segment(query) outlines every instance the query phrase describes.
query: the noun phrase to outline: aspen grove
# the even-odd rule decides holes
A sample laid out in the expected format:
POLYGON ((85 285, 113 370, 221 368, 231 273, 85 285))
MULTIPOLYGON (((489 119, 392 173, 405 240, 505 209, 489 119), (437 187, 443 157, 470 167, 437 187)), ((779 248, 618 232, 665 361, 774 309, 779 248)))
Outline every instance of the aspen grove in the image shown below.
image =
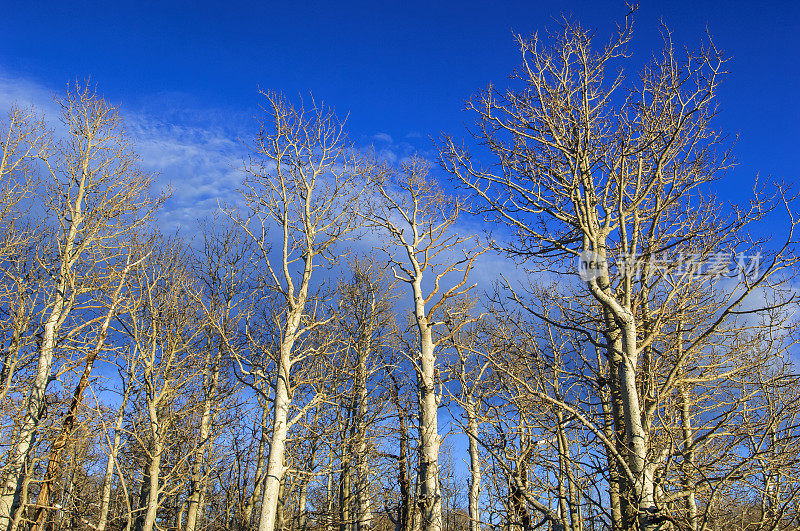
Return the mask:
POLYGON ((730 205, 715 197, 734 164, 735 147, 717 124, 717 95, 730 63, 709 38, 698 49, 680 49, 665 28, 662 46, 638 72, 630 67, 632 12, 608 39, 567 20, 547 34, 516 35, 520 63, 503 86, 489 85, 466 102, 467 123, 431 139, 437 149, 395 161, 349 138, 346 121, 325 103, 263 90, 257 136, 245 140, 237 200, 219 203, 214 215, 177 234, 161 231, 157 220, 170 196, 155 189, 153 175, 144 170, 120 111, 90 83, 73 83, 58 100, 60 123, 45 121, 34 108, 14 107, 0 123, 0 530, 347 531, 746 531, 800 529, 800 380, 794 363, 798 301, 795 197, 787 184, 755 179, 748 202, 730 205))

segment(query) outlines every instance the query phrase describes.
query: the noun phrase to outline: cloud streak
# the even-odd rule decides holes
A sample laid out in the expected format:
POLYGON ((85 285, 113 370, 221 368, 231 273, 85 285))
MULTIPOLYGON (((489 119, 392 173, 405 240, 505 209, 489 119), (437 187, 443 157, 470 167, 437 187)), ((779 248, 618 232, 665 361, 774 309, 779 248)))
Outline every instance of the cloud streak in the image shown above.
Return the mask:
MULTIPOLYGON (((125 127, 134 144, 134 150, 139 155, 141 168, 156 174, 154 193, 171 190, 172 195, 159 214, 159 227, 167 233, 180 229, 184 232, 194 232, 198 221, 217 211, 219 203, 235 203, 238 199, 237 189, 242 179, 241 162, 247 150, 220 122, 218 111, 172 111, 163 113, 121 107, 125 127)), ((45 118, 58 137, 64 134, 58 119, 60 112, 56 99, 61 93, 33 80, 12 76, 0 71, 0 111, 5 115, 12 106, 32 107, 45 118)))

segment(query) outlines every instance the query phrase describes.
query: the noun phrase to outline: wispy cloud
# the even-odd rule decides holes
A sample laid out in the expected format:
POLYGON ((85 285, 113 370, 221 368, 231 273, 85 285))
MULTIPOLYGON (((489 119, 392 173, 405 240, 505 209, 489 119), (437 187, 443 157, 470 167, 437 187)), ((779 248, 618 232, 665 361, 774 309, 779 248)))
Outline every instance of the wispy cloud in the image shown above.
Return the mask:
MULTIPOLYGON (((142 168, 156 174, 155 193, 169 189, 173 194, 159 214, 159 227, 167 233, 180 228, 185 232, 194 231, 198 220, 218 210, 218 203, 235 203, 238 197, 236 190, 241 180, 241 161, 247 149, 236 139, 242 135, 231 130, 231 123, 220 119, 221 112, 214 110, 174 110, 179 106, 173 105, 168 109, 163 104, 163 96, 155 95, 153 101, 162 104, 146 105, 136 109, 121 107, 126 129, 134 143, 142 168)), ((14 105, 34 107, 46 119, 57 135, 60 131, 59 109, 55 99, 61 91, 51 88, 33 80, 12 76, 0 71, 0 111, 4 114, 14 105)))
POLYGON ((221 130, 165 121, 157 117, 138 114, 128 115, 127 121, 130 132, 136 140, 136 148, 141 158, 143 167, 158 174, 157 182, 160 189, 170 188, 172 195, 161 215, 162 227, 171 231, 181 226, 184 230, 193 230, 197 220, 206 217, 217 210, 220 203, 236 203, 238 196, 236 190, 241 181, 241 162, 245 152, 244 146, 221 130))
MULTIPOLYGON (((237 204, 242 201, 237 190, 242 180, 242 159, 247 156, 247 149, 239 138, 251 138, 256 123, 242 115, 233 116, 228 111, 198 108, 180 94, 156 94, 139 102, 137 106, 123 105, 121 109, 127 131, 134 142, 142 168, 156 174, 154 193, 169 189, 173 193, 159 214, 159 228, 168 234, 180 228, 183 236, 189 236, 197 229, 197 222, 217 212, 220 204, 237 204)), ((58 123, 59 109, 55 99, 63 89, 51 88, 32 80, 5 75, 0 70, 0 112, 5 112, 14 104, 25 106, 32 105, 55 127, 58 123)), ((378 156, 393 164, 399 164, 415 155, 435 160, 436 152, 422 149, 414 141, 419 135, 409 135, 398 142, 388 133, 380 132, 362 138, 361 148, 374 150, 378 156)), ((489 289, 499 270, 514 278, 516 271, 495 254, 487 253, 481 257, 472 275, 480 291, 489 289)), ((386 245, 385 236, 365 230, 359 240, 350 244, 356 253, 370 254, 386 245)), ((480 228, 465 219, 453 227, 454 232, 463 235, 480 233, 480 228)), ((379 260, 386 260, 386 255, 377 253, 379 260)), ((434 163, 431 169, 438 173, 434 163)))

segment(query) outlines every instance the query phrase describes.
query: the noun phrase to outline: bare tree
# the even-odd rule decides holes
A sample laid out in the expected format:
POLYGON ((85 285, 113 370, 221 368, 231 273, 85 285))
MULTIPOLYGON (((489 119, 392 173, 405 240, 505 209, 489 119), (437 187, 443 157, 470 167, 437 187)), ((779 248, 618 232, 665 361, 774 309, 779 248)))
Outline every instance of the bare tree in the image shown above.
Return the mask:
POLYGON ((293 365, 308 357, 309 353, 295 351, 295 345, 300 338, 328 322, 332 317, 320 317, 316 303, 309 311, 308 306, 315 269, 337 257, 337 245, 357 227, 356 207, 364 186, 365 165, 347 145, 343 126, 329 110, 315 105, 310 109, 294 107, 280 95, 265 92, 267 118, 261 123, 261 130, 252 147, 253 155, 245 167, 247 178, 242 192, 247 205, 246 212, 227 212, 252 240, 267 271, 264 281, 269 290, 283 298, 280 320, 276 323, 279 339, 275 365, 272 432, 259 527, 260 531, 276 531, 279 492, 286 469, 284 463, 288 430, 293 421, 289 417, 293 391, 291 376, 293 365), (277 229, 277 256, 272 254, 271 228, 277 229))
MULTIPOLYGON (((63 418, 60 431, 51 445, 49 458, 44 478, 41 484, 37 499, 37 508, 34 518, 35 524, 34 529, 42 529, 47 516, 51 496, 61 479, 63 453, 71 437, 79 407, 82 403, 85 390, 88 386, 93 367, 100 354, 104 349, 110 325, 112 320, 118 312, 122 296, 122 291, 127 275, 131 268, 136 266, 129 256, 121 271, 118 275, 118 280, 110 295, 107 305, 107 311, 101 322, 89 351, 86 355, 84 362, 84 367, 66 413, 63 418)), ((117 279, 110 277, 112 281, 117 279)))
POLYGON ((166 241, 159 242, 142 267, 129 281, 129 289, 136 304, 121 323, 130 338, 132 360, 131 376, 140 398, 142 433, 132 432, 143 455, 143 472, 139 509, 135 525, 136 531, 153 531, 160 506, 172 489, 183 484, 183 476, 189 469, 185 464, 193 453, 182 439, 192 431, 182 429, 178 422, 181 418, 190 419, 196 403, 191 394, 184 395, 198 375, 200 356, 197 341, 203 330, 201 313, 196 311, 198 281, 190 274, 186 252, 178 242, 166 241))
MULTIPOLYGON (((481 459, 480 442, 481 404, 489 395, 486 382, 491 374, 491 367, 486 352, 491 349, 493 341, 487 338, 484 330, 485 324, 474 324, 466 327, 460 327, 452 333, 449 342, 456 354, 448 372, 451 379, 459 383, 456 393, 450 393, 454 403, 460 407, 466 422, 461 425, 468 438, 468 445, 470 478, 468 496, 469 525, 470 531, 481 531, 480 499, 481 487, 481 459)), ((461 311, 468 316, 473 305, 472 301, 464 300, 465 308, 461 311)), ((453 326, 452 320, 448 325, 453 326)))
POLYGON ((413 360, 417 375, 420 404, 419 427, 420 435, 419 468, 421 492, 419 502, 421 511, 422 527, 425 531, 442 531, 442 512, 438 465, 440 438, 438 431, 438 409, 441 401, 440 384, 437 374, 436 346, 447 339, 447 334, 435 334, 434 330, 444 319, 453 318, 446 310, 448 300, 461 296, 472 288, 467 283, 468 276, 482 250, 477 245, 469 249, 463 248, 472 236, 461 236, 453 230, 460 211, 460 202, 443 194, 428 177, 429 166, 419 158, 404 164, 397 178, 376 182, 375 187, 380 202, 367 216, 371 224, 383 230, 392 247, 388 250, 395 280, 406 283, 410 286, 413 309, 413 319, 418 335, 418 352, 408 354, 413 360), (433 287, 423 286, 423 279, 429 270, 432 277, 433 287), (441 283, 450 281, 450 273, 457 277, 450 287, 444 288, 441 283))
MULTIPOLYGON (((726 212, 714 199, 710 188, 733 162, 718 133, 712 128, 717 90, 726 65, 723 55, 709 42, 699 51, 680 57, 665 30, 665 50, 648 65, 625 98, 617 97, 624 80, 622 71, 608 77, 616 61, 624 59, 633 30, 629 15, 609 43, 597 49, 591 32, 568 22, 549 40, 518 37, 523 63, 514 76, 519 84, 503 92, 490 87, 467 104, 477 115, 476 138, 490 150, 494 166, 484 168, 450 138, 443 139, 442 162, 475 197, 474 211, 513 228, 513 237, 499 246, 507 255, 564 280, 565 301, 561 308, 563 319, 556 320, 526 305, 541 321, 575 331, 606 357, 607 373, 601 376, 607 387, 613 430, 605 432, 583 414, 575 417, 602 442, 621 484, 619 494, 612 493, 612 528, 654 530, 668 525, 670 500, 690 495, 688 491, 665 493, 659 483, 668 451, 656 437, 656 415, 685 368, 701 371, 687 361, 714 345, 734 343, 745 334, 744 313, 757 320, 775 309, 794 304, 795 296, 785 285, 791 274, 783 274, 796 263, 792 220, 785 243, 768 253, 766 242, 750 239, 746 228, 788 201, 780 187, 772 198, 757 192, 749 207, 726 212), (738 274, 738 283, 727 287, 719 279, 730 270, 708 264, 757 254, 764 258, 758 271, 738 274), (675 357, 676 315, 703 307, 703 314, 675 357), (589 268, 576 286, 574 263, 579 257, 589 268), (686 264, 686 256, 703 263, 702 270, 686 264), (760 293, 769 293, 769 303, 759 304, 760 293)), ((560 400, 541 393, 541 398, 573 414, 566 397, 560 400)), ((766 328, 781 336, 786 321, 779 318, 767 321, 766 328)), ((526 307, 517 290, 510 296, 526 307)))
POLYGON ((354 519, 356 531, 366 531, 372 527, 373 513, 370 474, 370 457, 368 453, 372 438, 370 434, 379 412, 369 400, 373 386, 369 385, 373 375, 380 369, 378 353, 386 342, 385 336, 392 327, 391 300, 393 296, 383 271, 379 269, 374 260, 370 259, 353 261, 350 268, 352 279, 341 284, 338 290, 340 294, 337 326, 342 330, 343 356, 347 361, 348 370, 352 364, 352 388, 348 394, 347 415, 350 433, 346 436, 348 456, 342 458, 342 474, 345 478, 349 472, 350 458, 355 461, 355 480, 354 485, 356 514, 354 519))
POLYGON ((203 313, 205 329, 203 341, 204 354, 202 383, 203 397, 198 440, 193 459, 185 531, 194 531, 202 514, 207 483, 212 468, 210 447, 216 434, 212 430, 214 421, 225 402, 226 395, 230 396, 233 391, 220 380, 225 377, 225 366, 232 358, 230 350, 238 346, 237 335, 247 315, 253 275, 250 269, 250 243, 238 227, 212 223, 203 227, 204 245, 198 254, 197 275, 201 280, 203 289, 197 293, 200 297, 197 302, 203 313))
POLYGON ((46 303, 47 308, 39 342, 37 367, 33 383, 25 400, 23 421, 15 434, 10 466, 0 488, 0 528, 8 527, 13 509, 19 502, 26 460, 35 438, 37 427, 43 413, 46 389, 52 378, 53 361, 60 330, 82 297, 96 288, 94 280, 105 275, 104 266, 124 251, 117 245, 123 236, 148 218, 155 204, 147 194, 151 178, 136 167, 136 158, 125 136, 117 110, 89 88, 75 86, 61 102, 62 120, 68 131, 68 137, 59 144, 54 155, 45 160, 48 173, 44 206, 53 217, 56 226, 51 237, 55 251, 46 256, 51 260, 45 267, 51 276, 46 303))

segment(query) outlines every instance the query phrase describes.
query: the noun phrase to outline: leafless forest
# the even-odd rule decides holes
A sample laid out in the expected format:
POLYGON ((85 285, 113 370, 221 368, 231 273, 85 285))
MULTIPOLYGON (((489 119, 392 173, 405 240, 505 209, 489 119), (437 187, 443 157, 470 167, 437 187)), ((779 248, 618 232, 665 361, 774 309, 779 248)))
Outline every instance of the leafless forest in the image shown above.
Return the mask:
POLYGON ((61 124, 46 123, 34 108, 16 107, 1 121, 0 200, 0 530, 109 530, 412 531, 779 530, 800 528, 800 384, 792 361, 798 301, 794 193, 787 185, 761 178, 747 203, 732 206, 715 198, 734 162, 735 145, 716 122, 718 88, 726 75, 727 59, 708 39, 694 51, 674 44, 665 29, 663 46, 641 70, 629 67, 632 22, 624 18, 613 36, 600 36, 568 22, 546 34, 518 37, 519 65, 505 86, 489 86, 467 101, 468 130, 454 128, 434 140, 439 154, 392 164, 348 139, 345 123, 320 102, 263 92, 260 129, 241 165, 240 197, 184 236, 159 232, 157 216, 167 198, 154 191, 153 175, 143 172, 119 111, 90 84, 75 84, 60 98, 61 124), (578 275, 578 259, 589 255, 601 266, 584 278, 578 275))

